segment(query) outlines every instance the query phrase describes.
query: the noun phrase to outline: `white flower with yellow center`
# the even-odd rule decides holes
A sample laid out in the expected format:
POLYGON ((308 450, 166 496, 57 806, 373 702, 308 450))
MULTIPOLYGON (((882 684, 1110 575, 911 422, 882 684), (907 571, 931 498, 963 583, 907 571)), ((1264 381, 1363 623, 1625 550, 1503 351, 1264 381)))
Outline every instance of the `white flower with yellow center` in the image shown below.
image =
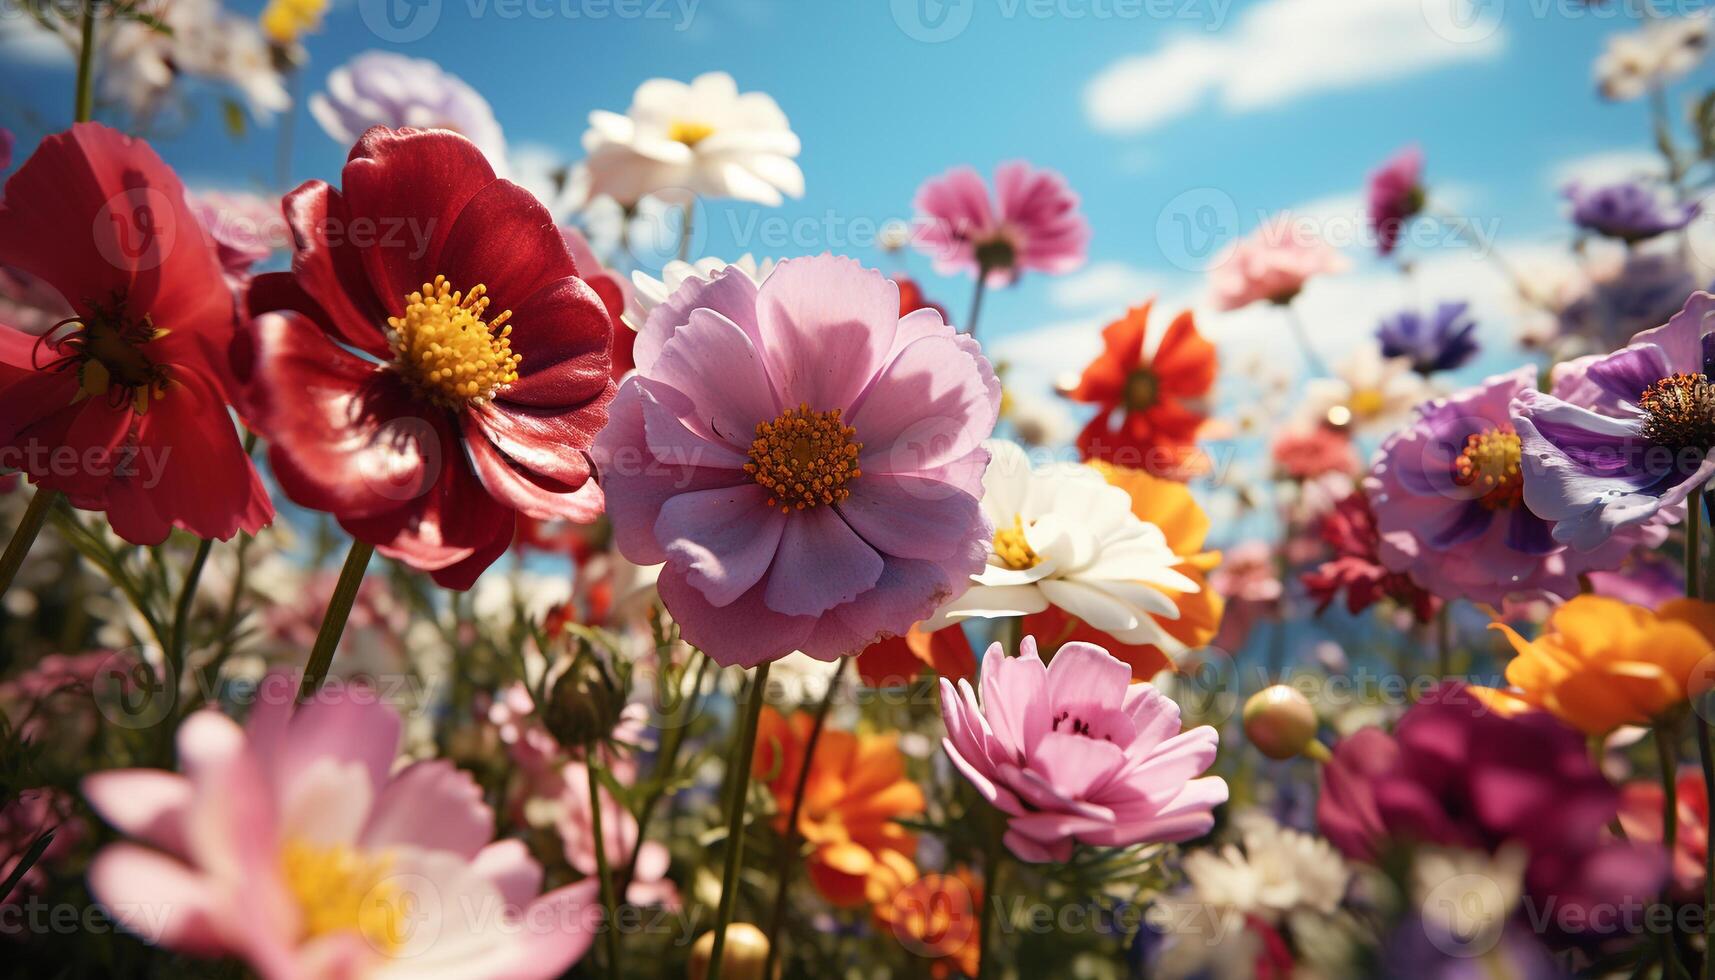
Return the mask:
POLYGON ((631 275, 634 288, 623 316, 625 323, 634 331, 641 330, 651 311, 664 302, 685 282, 693 278, 707 283, 719 272, 729 267, 735 268, 758 285, 771 273, 776 263, 771 257, 757 261, 749 252, 730 263, 715 257, 705 257, 694 262, 678 260, 669 261, 663 268, 659 279, 635 269, 631 275))
POLYGON ((1379 344, 1369 343, 1360 346, 1334 368, 1332 377, 1314 378, 1305 384, 1302 404, 1303 424, 1327 424, 1361 433, 1388 433, 1410 421, 1416 407, 1435 394, 1435 389, 1412 369, 1408 357, 1387 358, 1382 355, 1379 344))
POLYGON ((592 112, 583 138, 591 194, 608 196, 629 207, 650 194, 736 199, 777 206, 785 196, 803 196, 804 175, 795 161, 801 143, 774 99, 760 92, 740 93, 731 75, 711 71, 685 83, 670 79, 651 79, 638 86, 627 114, 599 110, 592 112))
POLYGON ((1183 560, 1172 551, 1161 529, 1134 516, 1130 496, 1084 464, 1056 463, 1033 469, 1025 450, 1011 442, 990 440, 992 459, 984 478, 983 511, 996 528, 987 565, 964 594, 943 606, 925 627, 931 630, 972 617, 998 618, 1040 613, 1053 606, 1126 644, 1153 644, 1172 654, 1184 649, 1157 621, 1178 619, 1178 607, 1161 589, 1193 594, 1201 588, 1174 568, 1183 560))
POLYGON ((1234 844, 1191 852, 1182 859, 1192 898, 1199 903, 1235 910, 1273 923, 1288 912, 1305 909, 1332 915, 1343 899, 1352 873, 1326 840, 1278 824, 1264 813, 1249 810, 1235 821, 1241 832, 1242 847, 1234 844))

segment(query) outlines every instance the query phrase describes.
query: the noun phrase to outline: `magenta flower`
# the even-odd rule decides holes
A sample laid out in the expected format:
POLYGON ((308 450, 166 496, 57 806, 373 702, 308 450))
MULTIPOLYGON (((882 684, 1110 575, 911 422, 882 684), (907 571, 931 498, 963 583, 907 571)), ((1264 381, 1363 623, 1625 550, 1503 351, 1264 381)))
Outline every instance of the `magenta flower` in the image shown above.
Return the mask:
POLYGON ((633 564, 663 564, 658 592, 687 639, 723 665, 752 666, 798 650, 828 661, 905 631, 958 593, 985 564, 992 531, 978 505, 988 453, 981 445, 996 422, 1001 387, 974 340, 956 334, 932 308, 900 316, 896 285, 850 259, 826 256, 782 261, 760 286, 735 267, 685 284, 651 313, 635 343, 636 372, 624 384, 594 450, 618 549, 633 564))
POLYGON ((1510 416, 1510 405, 1523 391, 1535 392, 1536 369, 1526 366, 1422 407, 1413 423, 1384 442, 1363 488, 1371 500, 1380 534, 1379 556, 1389 570, 1408 574, 1413 581, 1438 597, 1496 604, 1509 595, 1570 597, 1581 592, 1579 576, 1592 570, 1616 568, 1635 548, 1659 546, 1667 531, 1662 522, 1633 526, 1590 552, 1575 551, 1555 540, 1552 523, 1526 507, 1526 475, 1521 459, 1521 441, 1510 416))
POLYGON ((932 258, 936 271, 944 274, 967 273, 986 276, 990 285, 1008 285, 1027 269, 1056 275, 1076 270, 1084 263, 1090 234, 1089 225, 1078 209, 1080 200, 1056 171, 1034 168, 1023 160, 999 164, 994 175, 997 199, 992 201, 982 177, 970 166, 957 167, 921 185, 914 200, 922 228, 915 237, 916 246, 932 258))
POLYGON ((473 778, 443 759, 419 762, 393 772, 402 720, 371 693, 335 699, 327 694, 293 712, 296 680, 282 674, 266 678, 246 729, 212 709, 196 712, 180 726, 177 741, 183 774, 138 768, 97 773, 84 780, 83 793, 95 810, 131 841, 109 845, 97 854, 88 873, 91 891, 122 925, 156 945, 194 956, 237 956, 267 980, 316 976, 360 977, 401 970, 414 976, 557 977, 588 949, 599 908, 591 879, 538 896, 544 873, 520 840, 492 841, 495 820, 473 778))
POLYGON ((1074 843, 1113 847, 1149 842, 1177 842, 1197 837, 1212 829, 1214 807, 1228 800, 1228 786, 1219 776, 1196 778, 1213 764, 1219 739, 1215 728, 1204 726, 1182 733, 1179 707, 1149 684, 1130 684, 1131 669, 1099 646, 1076 641, 1064 644, 1045 667, 1033 637, 1024 638, 1018 658, 1007 658, 997 642, 982 658, 981 703, 968 680, 940 681, 943 719, 948 733, 942 744, 955 765, 985 799, 1009 816, 1004 843, 1020 859, 1032 862, 1064 862, 1071 857, 1074 843))
POLYGON ((1367 195, 1369 220, 1377 238, 1379 255, 1386 256, 1393 252, 1405 225, 1424 209, 1425 193, 1422 186, 1423 154, 1417 146, 1410 146, 1396 153, 1370 176, 1367 195))
POLYGON ((1337 251, 1316 237, 1295 218, 1283 214, 1270 219, 1249 236, 1229 246, 1209 272, 1211 300, 1222 311, 1236 310, 1260 301, 1281 304, 1289 303, 1313 276, 1343 272, 1349 264, 1337 251))

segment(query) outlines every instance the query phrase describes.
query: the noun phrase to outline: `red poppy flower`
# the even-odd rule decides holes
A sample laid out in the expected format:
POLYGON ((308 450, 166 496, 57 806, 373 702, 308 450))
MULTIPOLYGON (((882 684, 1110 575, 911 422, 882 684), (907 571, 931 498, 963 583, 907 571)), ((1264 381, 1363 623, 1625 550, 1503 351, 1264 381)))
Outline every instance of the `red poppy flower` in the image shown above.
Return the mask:
POLYGON ((1103 329, 1105 350, 1087 366, 1068 398, 1097 405, 1097 414, 1078 435, 1077 444, 1082 457, 1117 463, 1161 475, 1183 475, 1194 463, 1194 438, 1207 417, 1196 402, 1210 392, 1216 378, 1217 362, 1215 347, 1198 333, 1190 312, 1181 313, 1170 325, 1152 357, 1145 357, 1144 348, 1151 303, 1144 303, 1103 329))
POLYGON ((228 410, 235 388, 226 360, 235 334, 235 300, 186 200, 183 185, 146 143, 87 122, 46 140, 7 182, 0 208, 0 262, 49 284, 63 297, 73 314, 38 337, 0 325, 0 469, 18 469, 39 487, 64 493, 75 507, 105 511, 116 534, 136 544, 159 544, 175 526, 205 538, 228 539, 240 529, 255 533, 274 516, 265 488, 242 446, 228 410))
POLYGON ((297 503, 334 514, 349 533, 455 589, 466 589, 512 542, 517 515, 592 521, 603 505, 587 453, 615 391, 610 371, 611 324, 598 296, 581 278, 548 212, 527 191, 496 176, 476 145, 452 132, 374 129, 353 146, 338 189, 312 180, 287 196, 284 208, 296 240, 292 272, 259 276, 251 289, 253 310, 288 310, 298 315, 257 319, 258 425, 271 440, 270 459, 282 489, 297 503))

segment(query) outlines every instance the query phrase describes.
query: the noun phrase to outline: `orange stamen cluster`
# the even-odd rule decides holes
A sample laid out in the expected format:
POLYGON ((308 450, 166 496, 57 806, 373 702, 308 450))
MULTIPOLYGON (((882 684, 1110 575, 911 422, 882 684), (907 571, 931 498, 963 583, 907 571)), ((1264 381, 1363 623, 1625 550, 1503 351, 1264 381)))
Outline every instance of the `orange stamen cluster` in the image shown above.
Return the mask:
POLYGON ((857 461, 863 445, 855 440, 855 429, 841 422, 841 410, 812 411, 806 402, 795 409, 788 409, 771 422, 758 423, 744 470, 770 494, 768 505, 789 512, 843 501, 851 495, 845 484, 862 475, 857 461))
POLYGON ((1639 403, 1645 414, 1643 435, 1657 445, 1704 450, 1715 448, 1715 386, 1706 375, 1681 373, 1656 381, 1640 394, 1639 403))
POLYGON ((1521 441, 1509 423, 1495 428, 1468 436, 1463 452, 1454 461, 1454 480, 1461 486, 1473 488, 1480 493, 1479 503, 1492 510, 1515 506, 1522 497, 1521 441))
POLYGON ((448 408, 485 400, 517 381, 521 355, 512 352, 510 344, 510 309, 485 322, 483 317, 490 303, 484 284, 476 284, 466 294, 453 289, 445 276, 439 276, 406 298, 405 315, 388 319, 389 337, 400 369, 429 399, 448 408))

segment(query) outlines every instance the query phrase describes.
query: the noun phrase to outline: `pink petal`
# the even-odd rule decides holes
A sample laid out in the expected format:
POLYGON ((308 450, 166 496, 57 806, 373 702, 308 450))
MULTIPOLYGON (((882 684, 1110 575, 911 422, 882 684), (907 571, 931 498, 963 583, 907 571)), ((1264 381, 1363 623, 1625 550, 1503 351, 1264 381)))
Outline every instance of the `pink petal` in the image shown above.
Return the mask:
POLYGON ((696 423, 740 452, 748 449, 758 424, 778 417, 782 409, 764 367, 763 357, 743 330, 726 317, 709 309, 692 310, 688 323, 674 332, 648 376, 683 393, 694 409, 696 423))
POLYGON ((859 535, 880 553, 937 562, 954 556, 975 533, 985 540, 993 536, 977 498, 947 484, 916 477, 867 472, 847 486, 851 497, 835 506, 838 511, 859 535))
POLYGON ((791 514, 787 519, 767 582, 765 601, 770 608, 785 615, 817 616, 854 599, 875 585, 883 572, 883 559, 830 507, 815 507, 791 514))
POLYGON ((1123 704, 1131 679, 1130 667, 1097 645, 1080 642, 1065 643, 1055 655, 1052 666, 1048 669, 1049 702, 1053 711, 1070 710, 1075 714, 1081 709, 1117 709, 1123 704))
POLYGON ((382 848, 391 845, 407 845, 452 852, 474 858, 494 836, 494 815, 483 799, 482 791, 470 774, 441 758, 414 763, 388 781, 371 812, 361 840, 365 847, 382 848))
POLYGON ((184 820, 193 796, 192 784, 182 776, 160 770, 126 769, 93 773, 85 778, 81 785, 83 796, 96 812, 122 834, 178 855, 185 855, 184 820))
POLYGON ((933 336, 914 341, 881 371, 848 418, 863 446, 861 461, 866 472, 913 473, 942 466, 968 455, 991 435, 998 415, 1000 392, 983 369, 985 361, 969 352, 955 337, 933 336))
POLYGON ((768 607, 763 600, 765 585, 760 583, 735 601, 724 606, 715 606, 671 564, 662 570, 657 586, 663 604, 671 611, 681 628, 685 641, 699 648, 722 666, 752 667, 761 662, 775 660, 800 648, 816 627, 816 618, 809 616, 786 616, 768 607))
POLYGON ((657 539, 663 542, 668 559, 684 567, 687 582, 700 590, 713 606, 729 605, 761 580, 775 558, 787 525, 800 515, 788 516, 768 505, 768 492, 755 484, 678 494, 664 502, 654 528, 657 539))
POLYGON ((152 945, 194 955, 214 956, 231 950, 221 935, 222 906, 207 880, 179 861, 164 854, 133 844, 120 842, 102 849, 93 860, 88 873, 91 894, 120 924, 152 945))
POLYGON ((479 850, 472 862, 472 869, 491 882, 501 894, 504 901, 511 905, 524 906, 536 896, 541 886, 544 873, 542 868, 530 854, 528 846, 520 839, 507 839, 488 844, 479 850))
POLYGON ((878 272, 847 258, 826 255, 782 261, 758 290, 757 315, 769 371, 783 404, 795 406, 806 402, 813 411, 849 407, 868 384, 892 344, 899 317, 897 287, 878 272))
POLYGON ((688 280, 664 302, 651 312, 636 340, 633 355, 637 369, 646 375, 650 374, 665 345, 677 329, 687 324, 692 311, 701 307, 720 314, 738 326, 760 350, 762 334, 757 324, 757 286, 749 276, 735 266, 729 266, 712 275, 708 281, 688 280))

